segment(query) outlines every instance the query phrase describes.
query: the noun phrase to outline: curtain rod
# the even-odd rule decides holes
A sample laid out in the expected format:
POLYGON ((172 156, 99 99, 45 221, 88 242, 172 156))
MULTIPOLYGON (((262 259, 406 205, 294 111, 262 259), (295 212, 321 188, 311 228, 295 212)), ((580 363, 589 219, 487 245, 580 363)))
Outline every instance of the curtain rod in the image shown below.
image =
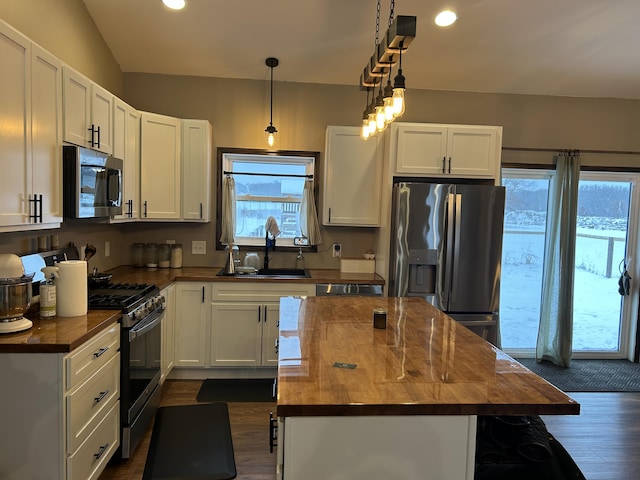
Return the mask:
MULTIPOLYGON (((525 147, 507 147, 503 146, 501 150, 516 151, 543 152, 557 152, 567 150, 565 149, 539 148, 525 147)), ((612 154, 635 155, 640 155, 640 151, 624 151, 602 150, 584 150, 578 149, 579 153, 604 154, 612 154)))
POLYGON ((263 173, 241 172, 222 171, 224 175, 242 175, 263 176, 286 177, 304 178, 308 178, 313 179, 313 174, 304 175, 294 174, 283 174, 263 173))

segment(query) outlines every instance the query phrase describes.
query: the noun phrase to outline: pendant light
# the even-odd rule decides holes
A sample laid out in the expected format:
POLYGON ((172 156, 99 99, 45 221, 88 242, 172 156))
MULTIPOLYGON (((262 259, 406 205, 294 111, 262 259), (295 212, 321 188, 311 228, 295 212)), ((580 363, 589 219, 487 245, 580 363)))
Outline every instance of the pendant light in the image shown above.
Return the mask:
POLYGON ((413 16, 394 16, 395 0, 390 0, 389 27, 379 43, 380 0, 377 0, 374 54, 367 63, 360 77, 360 88, 373 92, 372 102, 362 115, 362 128, 361 137, 365 139, 382 131, 397 118, 403 115, 405 108, 405 78, 402 71, 402 54, 415 37, 417 18, 413 16), (400 63, 392 86, 391 79, 392 69, 396 62, 400 63), (383 77, 387 77, 386 87, 383 84, 383 77), (380 88, 376 98, 376 88, 380 88), (368 124, 368 136, 365 131, 368 124))
POLYGON ((273 147, 275 145, 277 130, 273 123, 273 69, 279 65, 278 59, 273 57, 268 57, 265 62, 270 69, 271 74, 270 85, 270 122, 265 131, 267 138, 267 143, 269 147, 273 147))
POLYGON ((402 57, 403 41, 400 41, 399 66, 398 73, 394 79, 393 94, 393 112, 394 118, 398 118, 404 113, 405 109, 405 101, 404 97, 405 89, 405 78, 402 74, 402 57))

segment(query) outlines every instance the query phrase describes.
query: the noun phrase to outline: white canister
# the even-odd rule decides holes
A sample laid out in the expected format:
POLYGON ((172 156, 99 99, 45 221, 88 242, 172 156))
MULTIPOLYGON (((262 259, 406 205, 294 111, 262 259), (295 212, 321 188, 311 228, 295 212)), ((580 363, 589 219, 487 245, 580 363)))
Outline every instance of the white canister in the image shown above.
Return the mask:
POLYGON ((59 277, 56 284, 57 288, 57 317, 68 317, 85 315, 88 309, 87 262, 79 260, 67 260, 54 264, 59 269, 58 273, 59 277))

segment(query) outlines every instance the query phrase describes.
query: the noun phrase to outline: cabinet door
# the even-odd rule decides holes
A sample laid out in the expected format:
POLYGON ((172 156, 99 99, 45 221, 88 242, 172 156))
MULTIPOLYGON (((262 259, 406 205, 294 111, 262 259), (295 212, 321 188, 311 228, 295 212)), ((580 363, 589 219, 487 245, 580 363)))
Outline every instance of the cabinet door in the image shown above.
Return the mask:
POLYGON ((141 116, 141 196, 142 206, 141 219, 179 220, 181 216, 181 183, 180 150, 181 121, 176 118, 144 112, 141 116))
POLYGON ((161 356, 161 382, 162 384, 173 368, 175 360, 175 345, 174 341, 175 335, 175 284, 163 289, 162 293, 165 299, 165 315, 162 326, 161 335, 162 336, 161 343, 162 347, 161 356))
POLYGON ((111 154, 113 150, 113 95, 103 88, 92 82, 91 87, 91 124, 95 130, 94 135, 94 143, 93 148, 108 154, 111 154))
POLYGON ((445 161, 447 145, 447 130, 446 126, 407 123, 392 125, 392 135, 395 137, 390 144, 395 145, 395 173, 402 174, 440 176, 445 174, 445 161))
POLYGON ((123 160, 123 214, 113 218, 115 222, 135 220, 139 218, 140 194, 140 114, 137 110, 118 99, 114 99, 114 152, 118 152, 122 148, 124 149, 123 160))
POLYGON ((89 129, 91 125, 91 111, 90 107, 91 87, 91 83, 88 79, 72 69, 65 66, 63 69, 63 133, 64 141, 77 145, 85 147, 91 147, 90 141, 91 135, 89 129))
POLYGON ((261 365, 278 367, 278 350, 279 328, 279 303, 272 303, 264 304, 264 310, 262 330, 262 352, 261 365))
POLYGON ((59 224, 62 220, 63 215, 62 204, 62 162, 61 158, 62 112, 62 64, 58 59, 41 48, 34 44, 32 50, 31 114, 32 134, 32 193, 42 195, 42 224, 59 224))
POLYGON ((28 199, 31 175, 30 150, 31 125, 30 120, 30 94, 29 89, 31 72, 30 51, 31 45, 29 40, 0 21, 0 64, 3 68, 2 75, 2 88, 0 88, 0 125, 4 126, 0 130, 0 163, 2 170, 0 177, 0 226, 25 224, 29 222, 28 213, 30 211, 28 199))
POLYGON ((381 153, 378 147, 380 137, 375 137, 365 141, 360 139, 360 127, 344 127, 328 126, 326 134, 325 157, 325 188, 323 206, 323 225, 363 226, 379 226, 380 222, 382 167, 381 153))
POLYGON ((182 202, 182 219, 190 221, 210 222, 210 175, 211 153, 211 126, 208 121, 200 120, 182 120, 182 172, 183 178, 182 189, 183 193, 182 202))
POLYGON ((499 169, 498 132, 495 127, 456 126, 449 128, 447 142, 447 160, 450 164, 449 174, 457 176, 476 176, 493 178, 499 173, 499 169))
POLYGON ((113 106, 113 130, 112 128, 113 135, 112 156, 124 160, 125 159, 126 139, 126 126, 127 104, 120 99, 114 97, 113 106))
POLYGON ((192 282, 176 283, 175 314, 175 365, 187 367, 205 367, 207 355, 207 330, 208 308, 210 301, 210 288, 207 284, 192 282))
POLYGON ((262 329, 263 305, 254 303, 212 303, 211 322, 211 351, 210 366, 259 366, 261 361, 262 329))

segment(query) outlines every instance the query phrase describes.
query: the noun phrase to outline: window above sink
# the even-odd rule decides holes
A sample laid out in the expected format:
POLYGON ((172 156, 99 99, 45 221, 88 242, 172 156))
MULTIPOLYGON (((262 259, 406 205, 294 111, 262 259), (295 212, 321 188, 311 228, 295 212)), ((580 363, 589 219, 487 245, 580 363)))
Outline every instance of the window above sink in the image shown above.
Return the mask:
MULTIPOLYGON (((222 182, 225 174, 232 174, 235 182, 236 198, 236 215, 235 244, 241 246, 263 247, 265 242, 265 221, 270 215, 275 218, 281 232, 277 239, 277 248, 291 249, 296 247, 293 238, 301 236, 300 223, 300 208, 305 180, 316 177, 319 152, 295 151, 269 151, 250 149, 218 148, 217 153, 218 172, 217 231, 221 231, 222 207, 222 182)), ((217 249, 224 249, 224 245, 216 238, 217 249)), ((314 196, 317 211, 317 187, 314 196)), ((316 252, 316 246, 306 248, 316 252)))

